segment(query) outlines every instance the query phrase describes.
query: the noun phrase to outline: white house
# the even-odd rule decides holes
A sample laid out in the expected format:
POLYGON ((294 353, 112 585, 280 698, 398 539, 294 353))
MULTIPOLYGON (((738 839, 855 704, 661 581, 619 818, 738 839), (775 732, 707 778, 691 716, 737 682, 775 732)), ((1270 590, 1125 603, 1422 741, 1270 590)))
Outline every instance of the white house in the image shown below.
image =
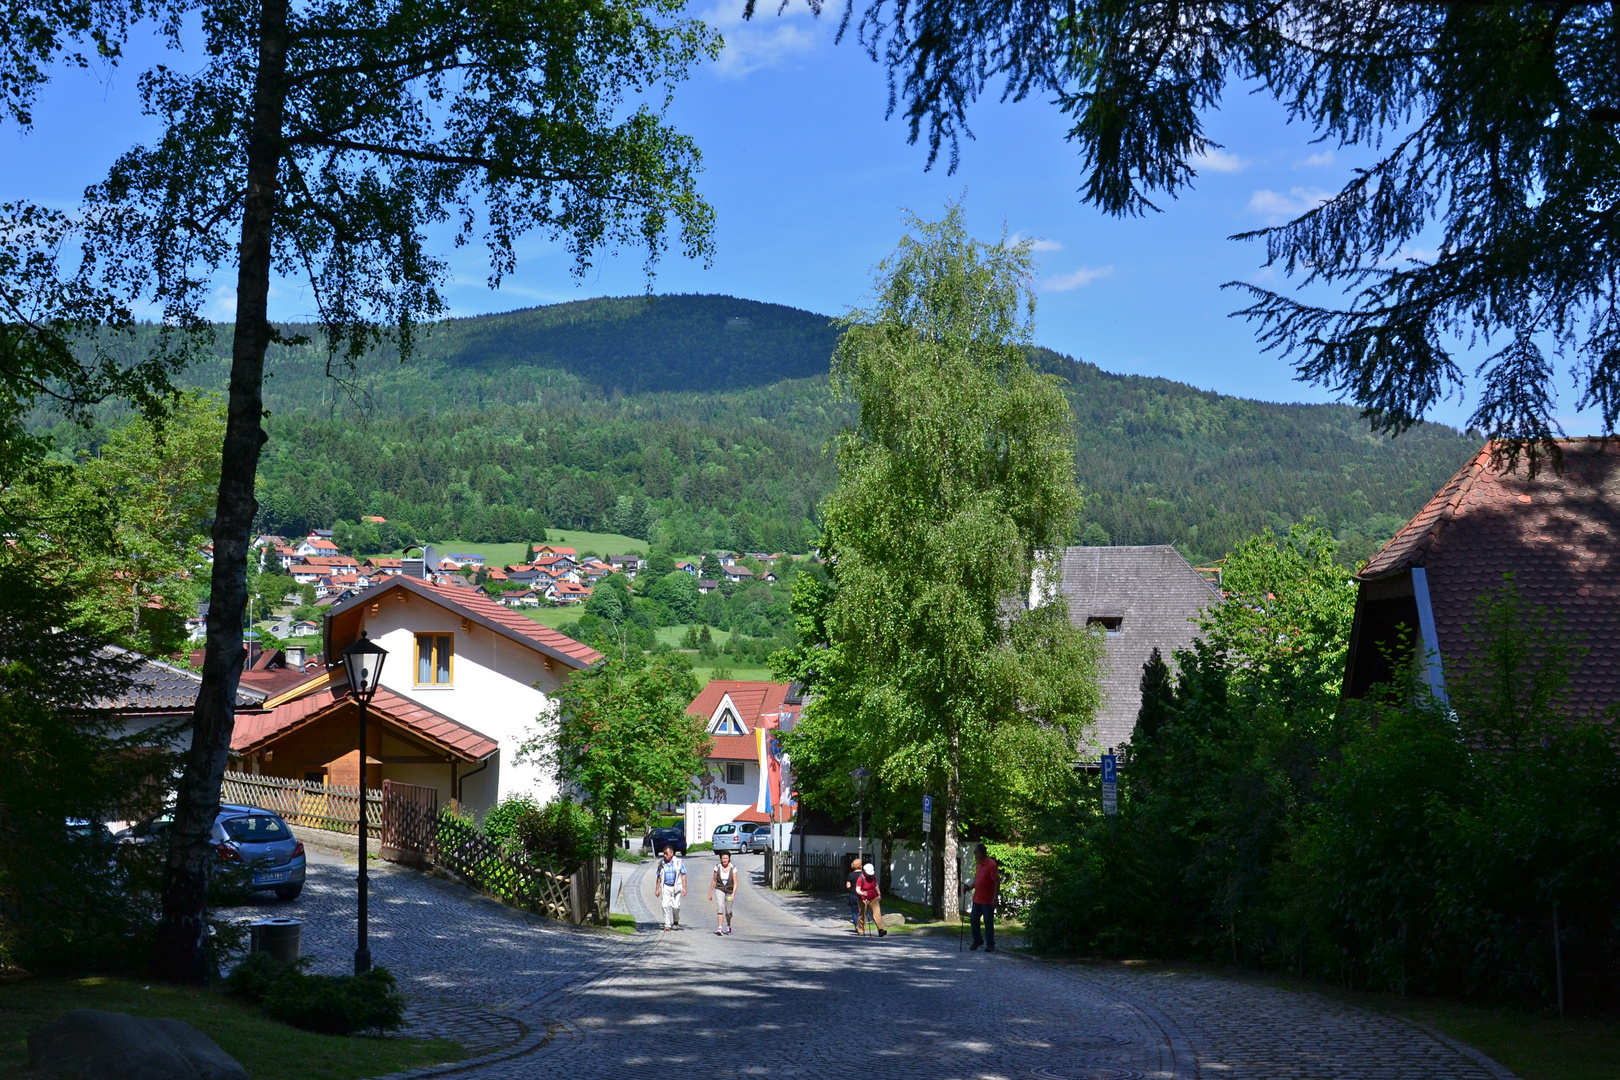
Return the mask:
POLYGON ((688 843, 709 841, 715 825, 733 821, 767 822, 786 819, 781 805, 782 793, 791 789, 787 764, 778 740, 778 733, 792 729, 804 703, 792 684, 754 681, 711 681, 686 709, 689 714, 703 718, 713 746, 703 774, 693 779, 699 795, 686 805, 688 843))
POLYGON ((323 617, 323 637, 329 669, 267 701, 263 712, 238 712, 231 752, 243 768, 265 774, 352 784, 358 780, 356 705, 347 695, 340 654, 363 633, 387 650, 377 695, 368 711, 372 736, 367 748, 366 783, 375 788, 385 779, 437 788, 442 806, 453 798, 479 815, 510 794, 529 793, 544 803, 559 794, 556 778, 538 764, 517 762, 520 746, 553 712, 553 697, 569 675, 603 659, 596 651, 468 589, 444 587, 401 574, 383 579, 367 592, 339 600, 323 617))

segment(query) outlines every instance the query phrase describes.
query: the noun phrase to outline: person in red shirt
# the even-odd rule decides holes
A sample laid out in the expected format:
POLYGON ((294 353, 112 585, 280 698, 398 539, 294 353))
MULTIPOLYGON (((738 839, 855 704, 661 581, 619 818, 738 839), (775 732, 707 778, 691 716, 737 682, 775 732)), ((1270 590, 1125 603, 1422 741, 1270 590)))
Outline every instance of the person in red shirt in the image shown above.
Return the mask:
POLYGON ((860 916, 857 926, 857 933, 864 933, 866 918, 871 917, 879 937, 886 936, 887 932, 883 925, 881 906, 881 891, 874 864, 867 862, 855 882, 855 890, 860 902, 860 916))
POLYGON ((994 916, 999 890, 1000 877, 998 862, 989 856, 986 846, 981 842, 975 847, 976 869, 973 885, 971 914, 972 944, 970 950, 978 950, 983 944, 989 952, 995 951, 994 930, 994 916), (981 919, 983 928, 981 935, 981 919))

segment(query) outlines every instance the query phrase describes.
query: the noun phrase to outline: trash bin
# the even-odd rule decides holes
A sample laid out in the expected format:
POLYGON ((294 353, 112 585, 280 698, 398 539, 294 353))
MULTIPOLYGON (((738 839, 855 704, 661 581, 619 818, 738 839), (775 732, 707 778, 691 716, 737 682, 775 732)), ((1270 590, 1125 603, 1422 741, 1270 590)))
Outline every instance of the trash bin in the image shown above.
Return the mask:
POLYGON ((292 963, 300 957, 302 921, 288 918, 274 918, 255 921, 249 924, 250 934, 250 952, 262 952, 270 954, 276 960, 283 963, 292 963))

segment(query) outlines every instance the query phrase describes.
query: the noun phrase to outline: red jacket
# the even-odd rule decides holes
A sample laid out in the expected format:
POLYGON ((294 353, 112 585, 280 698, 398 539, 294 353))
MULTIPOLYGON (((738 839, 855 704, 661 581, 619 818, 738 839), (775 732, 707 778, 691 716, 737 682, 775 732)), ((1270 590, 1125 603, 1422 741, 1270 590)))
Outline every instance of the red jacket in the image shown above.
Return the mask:
POLYGON ((877 876, 862 873, 857 882, 856 888, 861 898, 865 900, 871 900, 879 896, 879 888, 877 876))
POLYGON ((999 882, 999 866, 993 858, 988 857, 979 863, 975 873, 972 902, 976 904, 996 904, 999 882))

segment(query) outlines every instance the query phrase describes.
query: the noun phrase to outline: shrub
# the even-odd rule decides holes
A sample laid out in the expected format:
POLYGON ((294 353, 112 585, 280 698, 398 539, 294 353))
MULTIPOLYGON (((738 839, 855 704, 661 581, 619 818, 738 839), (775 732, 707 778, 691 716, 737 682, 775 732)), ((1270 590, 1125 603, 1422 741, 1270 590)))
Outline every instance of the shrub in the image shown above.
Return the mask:
POLYGON ((541 808, 531 794, 509 795, 486 813, 483 824, 484 833, 495 843, 505 845, 512 838, 519 821, 526 816, 539 813, 541 808))
POLYGON ((265 953, 253 953, 244 958, 225 980, 232 995, 262 1007, 269 1016, 299 1028, 317 1033, 345 1035, 360 1031, 391 1031, 403 1026, 405 999, 397 990, 396 980, 384 967, 356 976, 313 975, 306 972, 307 958, 291 964, 281 964, 265 953))
POLYGON ((541 808, 537 807, 527 810, 516 818, 511 835, 506 842, 508 849, 520 853, 531 862, 569 871, 601 854, 600 828, 593 814, 583 806, 566 799, 558 799, 541 808))
POLYGON ((1001 877, 998 911, 1003 917, 1022 920, 1027 917, 1041 886, 1046 866, 1052 859, 1050 852, 1032 847, 1008 844, 991 843, 986 845, 991 857, 995 859, 1000 869, 1001 877))

